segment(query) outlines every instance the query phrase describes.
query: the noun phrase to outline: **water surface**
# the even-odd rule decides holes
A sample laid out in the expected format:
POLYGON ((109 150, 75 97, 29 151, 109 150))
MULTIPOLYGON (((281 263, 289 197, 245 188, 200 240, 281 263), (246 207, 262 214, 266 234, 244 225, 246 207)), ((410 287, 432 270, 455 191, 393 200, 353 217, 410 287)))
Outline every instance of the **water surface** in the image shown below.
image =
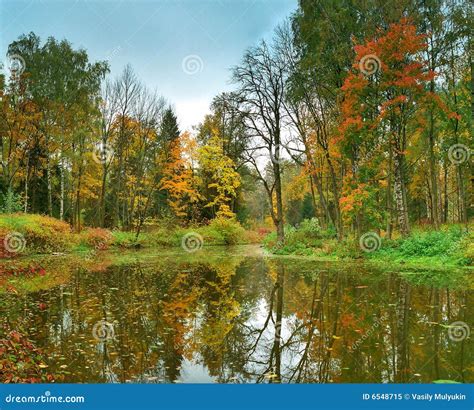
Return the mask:
POLYGON ((212 250, 190 255, 173 250, 152 255, 132 254, 129 258, 99 260, 85 267, 78 263, 65 283, 46 290, 20 295, 2 294, 0 302, 11 322, 21 321, 32 339, 46 354, 51 373, 64 373, 64 382, 185 382, 253 383, 300 382, 310 383, 343 382, 431 382, 438 379, 473 382, 472 339, 451 340, 448 325, 456 321, 468 322, 473 317, 471 292, 447 285, 428 286, 419 280, 421 274, 403 275, 395 272, 379 271, 360 264, 326 263, 290 258, 267 258, 252 252, 212 250))

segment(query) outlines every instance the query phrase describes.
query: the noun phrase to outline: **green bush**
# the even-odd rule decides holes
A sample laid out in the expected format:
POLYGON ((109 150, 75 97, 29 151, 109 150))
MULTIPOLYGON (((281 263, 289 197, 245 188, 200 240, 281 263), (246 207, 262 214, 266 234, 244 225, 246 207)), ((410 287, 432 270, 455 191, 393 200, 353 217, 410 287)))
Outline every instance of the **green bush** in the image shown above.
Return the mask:
POLYGON ((393 240, 384 240, 382 246, 378 251, 371 254, 370 257, 376 258, 385 256, 396 259, 431 258, 437 259, 441 261, 450 261, 460 265, 467 265, 472 263, 472 255, 468 252, 472 246, 472 239, 462 226, 452 226, 447 229, 438 231, 414 231, 410 237, 393 240))
POLYGON ((233 245, 246 242, 246 232, 239 222, 234 219, 222 218, 214 218, 208 226, 202 227, 197 229, 197 232, 203 236, 205 243, 216 245, 233 245))
POLYGON ((412 236, 401 241, 399 248, 401 254, 405 256, 427 256, 450 255, 455 251, 462 237, 461 229, 453 230, 452 228, 449 232, 436 231, 424 233, 416 233, 412 236))
MULTIPOLYGON (((66 222, 60 221, 54 218, 38 215, 17 213, 18 214, 10 214, 0 215, 0 243, 6 248, 5 244, 10 238, 14 237, 10 243, 18 250, 13 254, 23 254, 61 252, 70 248, 71 242, 70 226, 66 222)), ((1 249, 8 253, 9 249, 1 249)))
POLYGON ((23 207, 23 200, 21 195, 15 194, 13 190, 9 189, 6 193, 2 195, 0 206, 0 213, 11 214, 16 213, 22 211, 23 207))
POLYGON ((290 225, 285 226, 285 243, 283 246, 279 246, 277 242, 277 236, 276 232, 272 232, 264 238, 263 243, 266 248, 277 254, 289 254, 308 255, 312 254, 314 249, 320 249, 323 245, 323 238, 325 235, 320 226, 317 218, 303 220, 297 228, 290 225))
POLYGON ((125 248, 134 248, 141 247, 151 242, 152 240, 151 236, 148 233, 142 232, 137 239, 136 236, 136 232, 128 232, 115 230, 111 232, 112 236, 112 246, 115 246, 125 248))

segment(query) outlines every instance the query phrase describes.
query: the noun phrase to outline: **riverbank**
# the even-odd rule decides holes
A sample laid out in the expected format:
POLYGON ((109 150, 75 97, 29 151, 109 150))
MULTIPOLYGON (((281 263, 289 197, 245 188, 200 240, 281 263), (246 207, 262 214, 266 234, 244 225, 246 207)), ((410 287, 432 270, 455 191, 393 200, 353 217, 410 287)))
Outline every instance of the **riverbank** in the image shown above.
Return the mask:
MULTIPOLYGON (((318 324, 318 343, 312 351, 320 356, 314 358, 315 364, 329 352, 346 364, 361 349, 379 361, 380 340, 388 340, 400 331, 400 318, 408 316, 410 323, 403 338, 430 345, 434 333, 452 357, 461 348, 448 338, 449 325, 470 316, 472 277, 459 270, 444 272, 409 270, 402 272, 371 267, 367 260, 324 262, 303 256, 268 256, 259 246, 208 246, 190 254, 177 247, 154 249, 105 250, 89 258, 88 252, 77 252, 61 255, 41 255, 19 258, 10 262, 35 264, 36 270, 28 277, 12 277, 7 292, 0 292, 0 303, 9 327, 0 329, 0 343, 11 346, 12 342, 26 340, 25 345, 16 345, 13 374, 23 380, 32 376, 22 370, 31 368, 37 381, 51 374, 57 382, 102 382, 103 370, 88 363, 103 363, 103 351, 107 353, 107 361, 121 370, 128 357, 150 357, 145 367, 128 366, 122 380, 142 381, 147 377, 163 377, 167 373, 151 374, 148 370, 175 364, 174 376, 180 374, 185 360, 164 363, 164 358, 177 352, 177 344, 198 361, 207 356, 206 369, 216 369, 215 357, 229 358, 228 349, 243 345, 243 358, 258 342, 260 351, 271 353, 274 327, 268 318, 280 311, 284 335, 290 340, 306 342, 308 325, 318 324), (38 369, 24 366, 30 352, 28 345, 42 349, 33 353, 38 369), (97 340, 95 330, 99 327, 113 332, 110 340, 97 340), (444 277, 445 283, 436 282, 444 277)), ((337 380, 372 380, 370 368, 364 376, 341 369, 337 380)), ((435 379, 458 380, 453 375, 443 373, 435 379)), ((434 380, 431 370, 423 378, 424 383, 434 380)), ((0 360, 4 364, 12 360, 5 354, 0 360)), ((416 365, 410 373, 422 374, 416 365)), ((188 366, 182 374, 186 376, 193 369, 188 366)))
POLYGON ((169 247, 183 247, 186 251, 193 252, 205 246, 214 246, 246 244, 261 242, 262 238, 258 233, 244 229, 237 221, 230 219, 216 218, 207 225, 181 227, 172 223, 149 227, 138 235, 132 231, 111 230, 100 228, 85 228, 79 233, 74 233, 68 223, 50 217, 19 213, 0 215, 0 257, 7 258, 14 258, 27 255, 64 253, 89 251, 96 252, 111 249, 127 249, 169 247))
POLYGON ((26 256, 72 254, 85 255, 89 259, 93 260, 104 251, 111 250, 121 252, 127 249, 147 249, 153 252, 168 248, 176 248, 189 257, 202 248, 241 245, 262 245, 267 257, 283 257, 306 258, 320 262, 354 262, 358 261, 383 268, 434 268, 443 270, 449 268, 472 268, 474 257, 474 243, 473 226, 468 227, 456 225, 443 228, 439 231, 416 228, 408 238, 395 237, 391 240, 374 232, 368 232, 359 238, 347 237, 342 241, 336 241, 332 232, 322 231, 314 219, 304 221, 298 228, 286 227, 285 246, 278 246, 275 233, 265 234, 264 229, 259 233, 244 229, 236 220, 222 219, 214 219, 209 225, 182 227, 171 224, 149 228, 137 237, 136 233, 98 228, 86 228, 80 233, 74 233, 68 224, 53 218, 43 216, 26 214, 0 215, 0 256, 8 264, 0 263, 0 269, 5 270, 5 266, 14 265, 13 261, 26 256))
POLYGON ((135 249, 111 249, 98 252, 82 251, 50 255, 31 255, 14 259, 0 260, 0 293, 23 294, 49 289, 69 283, 73 274, 79 272, 93 272, 97 274, 103 274, 113 267, 132 265, 141 266, 153 265, 160 269, 179 262, 184 266, 207 265, 227 265, 237 266, 246 260, 254 259, 256 264, 263 262, 273 264, 284 263, 300 276, 310 271, 327 272, 358 272, 364 278, 368 272, 376 276, 393 274, 402 276, 411 284, 462 289, 474 289, 474 275, 472 275, 472 267, 450 267, 416 263, 383 263, 377 260, 357 259, 339 259, 326 257, 295 255, 280 255, 269 253, 261 245, 251 244, 249 245, 221 246, 204 246, 198 251, 189 253, 178 247, 145 248, 135 249))
POLYGON ((444 268, 453 267, 472 267, 474 259, 474 226, 455 225, 443 226, 438 232, 429 228, 415 227, 408 237, 402 237, 395 235, 390 239, 381 233, 373 232, 367 232, 358 237, 350 235, 341 241, 335 240, 333 232, 322 230, 314 219, 303 223, 298 227, 288 227, 285 231, 285 244, 282 246, 277 243, 275 232, 266 236, 263 241, 264 246, 268 253, 277 255, 296 256, 305 256, 320 260, 344 261, 349 260, 363 260, 382 267, 403 265, 408 266, 420 266, 444 268))

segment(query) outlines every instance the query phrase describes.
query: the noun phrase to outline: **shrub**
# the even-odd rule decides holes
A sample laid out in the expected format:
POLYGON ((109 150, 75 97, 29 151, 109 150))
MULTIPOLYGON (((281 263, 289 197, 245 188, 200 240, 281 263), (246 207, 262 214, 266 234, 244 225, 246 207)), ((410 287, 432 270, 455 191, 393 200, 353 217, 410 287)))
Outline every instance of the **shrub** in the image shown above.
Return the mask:
POLYGON ((9 189, 6 193, 2 195, 2 199, 0 207, 0 212, 8 214, 19 212, 23 209, 23 201, 21 195, 15 194, 13 190, 9 189))
POLYGON ((137 240, 136 236, 136 232, 131 232, 117 231, 115 229, 112 233, 112 245, 125 248, 135 248, 143 246, 150 243, 152 237, 148 233, 144 232, 140 233, 140 234, 137 240))
POLYGON ((246 242, 246 232, 239 222, 232 218, 214 218, 209 225, 198 230, 203 236, 205 241, 207 240, 210 244, 232 245, 246 242))
POLYGON ((84 244, 97 250, 105 250, 109 248, 113 241, 113 237, 110 231, 106 229, 100 228, 88 228, 81 232, 81 242, 84 244))
POLYGON ((321 228, 319 222, 317 218, 313 218, 309 219, 304 219, 300 224, 298 228, 298 232, 307 236, 314 239, 320 239, 322 236, 321 228))
POLYGON ((303 255, 308 255, 312 253, 315 248, 321 248, 323 245, 323 234, 317 218, 303 220, 297 228, 290 225, 285 226, 285 243, 283 247, 278 247, 277 240, 277 235, 275 231, 266 236, 263 241, 265 247, 275 253, 280 254, 287 254, 291 253, 303 255))
POLYGON ((5 245, 8 241, 8 239, 14 237, 13 244, 19 251, 14 253, 47 253, 64 251, 70 247, 70 226, 66 222, 60 221, 54 218, 38 215, 16 213, 18 214, 10 214, 0 215, 0 245, 3 249, 3 253, 8 253, 9 249, 5 245))
POLYGON ((456 232, 452 230, 448 232, 436 231, 424 233, 416 233, 412 236, 401 241, 399 248, 400 252, 405 256, 429 256, 448 255, 452 253, 461 238, 461 231, 456 232))
POLYGON ((472 246, 472 240, 462 227, 458 226, 452 226, 448 229, 437 231, 422 231, 414 232, 410 237, 393 240, 383 240, 383 246, 377 251, 370 255, 371 257, 386 256, 393 258, 403 259, 410 258, 436 258, 445 263, 448 259, 458 265, 467 265, 472 263, 472 249, 470 255, 470 250, 472 246))

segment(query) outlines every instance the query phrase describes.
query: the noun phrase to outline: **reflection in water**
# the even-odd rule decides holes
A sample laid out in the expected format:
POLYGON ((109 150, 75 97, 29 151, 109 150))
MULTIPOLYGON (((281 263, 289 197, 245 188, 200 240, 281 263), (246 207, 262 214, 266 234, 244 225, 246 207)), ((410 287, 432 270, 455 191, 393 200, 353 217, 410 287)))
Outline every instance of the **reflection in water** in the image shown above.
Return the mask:
POLYGON ((308 261, 210 256, 192 261, 181 260, 175 256, 142 260, 97 270, 76 270, 68 284, 26 296, 2 295, 0 301, 10 314, 9 321, 21 320, 29 329, 31 338, 48 353, 50 371, 64 373, 66 382, 209 382, 232 383, 261 382, 430 382, 439 378, 472 383, 472 344, 469 340, 451 341, 444 325, 473 316, 469 292, 412 285, 397 274, 368 271, 359 266, 323 265, 308 261), (114 335, 110 340, 98 341, 92 336, 92 327, 101 320, 114 324, 114 335), (39 303, 47 305, 46 309, 38 309, 39 303))

